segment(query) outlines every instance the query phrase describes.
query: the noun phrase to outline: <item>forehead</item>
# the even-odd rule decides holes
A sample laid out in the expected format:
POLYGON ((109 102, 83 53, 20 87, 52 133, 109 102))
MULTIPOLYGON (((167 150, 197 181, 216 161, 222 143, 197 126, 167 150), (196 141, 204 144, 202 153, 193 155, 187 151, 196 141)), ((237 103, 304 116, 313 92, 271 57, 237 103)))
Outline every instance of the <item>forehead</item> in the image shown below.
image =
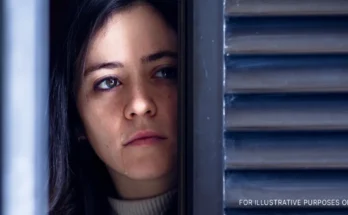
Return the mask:
POLYGON ((88 48, 86 57, 87 64, 92 63, 96 63, 100 61, 111 60, 117 60, 122 62, 126 62, 132 60, 139 60, 144 56, 160 51, 167 50, 176 51, 176 36, 174 30, 170 28, 157 11, 154 10, 151 6, 143 4, 138 4, 127 10, 113 14, 106 23, 93 38, 88 48))

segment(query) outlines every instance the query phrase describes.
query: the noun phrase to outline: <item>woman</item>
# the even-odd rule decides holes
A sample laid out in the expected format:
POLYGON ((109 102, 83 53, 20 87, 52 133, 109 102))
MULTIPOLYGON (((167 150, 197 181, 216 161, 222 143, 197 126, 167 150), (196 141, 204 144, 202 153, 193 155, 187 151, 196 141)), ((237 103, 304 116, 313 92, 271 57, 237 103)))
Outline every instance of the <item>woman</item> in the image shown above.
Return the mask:
POLYGON ((50 214, 88 214, 92 215, 117 214, 121 215, 136 214, 176 214, 176 200, 177 110, 177 43, 176 39, 177 21, 177 2, 169 0, 80 0, 71 2, 64 15, 68 28, 62 28, 58 36, 64 43, 53 48, 54 55, 51 79, 50 106, 50 214))

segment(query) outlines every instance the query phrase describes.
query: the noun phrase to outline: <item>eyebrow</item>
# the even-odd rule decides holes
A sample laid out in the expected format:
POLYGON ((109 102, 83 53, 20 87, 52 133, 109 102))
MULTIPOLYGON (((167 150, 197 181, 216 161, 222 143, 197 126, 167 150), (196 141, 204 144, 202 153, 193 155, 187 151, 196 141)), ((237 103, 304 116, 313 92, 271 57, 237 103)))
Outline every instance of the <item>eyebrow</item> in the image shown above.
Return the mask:
POLYGON ((177 52, 169 51, 161 51, 156 53, 155 53, 148 56, 146 56, 141 59, 142 63, 147 63, 159 60, 159 59, 167 57, 177 59, 178 55, 177 57, 177 52))
MULTIPOLYGON (((155 53, 141 58, 141 62, 144 64, 152 62, 159 60, 163 58, 171 58, 176 59, 178 58, 177 53, 178 52, 170 51, 162 51, 155 53)), ((123 68, 124 66, 122 63, 115 61, 111 62, 105 62, 96 64, 89 67, 85 70, 84 75, 85 76, 86 76, 92 72, 102 69, 108 69, 123 68)))

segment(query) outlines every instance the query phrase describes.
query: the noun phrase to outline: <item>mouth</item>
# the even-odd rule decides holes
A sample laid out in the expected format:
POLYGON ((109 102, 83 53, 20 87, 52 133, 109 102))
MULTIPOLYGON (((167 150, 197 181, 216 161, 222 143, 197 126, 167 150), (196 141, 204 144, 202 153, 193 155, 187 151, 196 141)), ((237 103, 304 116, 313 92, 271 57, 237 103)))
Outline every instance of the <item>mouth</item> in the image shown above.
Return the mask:
POLYGON ((150 145, 162 142, 163 140, 167 139, 166 137, 156 132, 150 131, 140 131, 138 132, 137 132, 133 135, 131 137, 124 145, 125 146, 135 146, 146 145, 150 145))

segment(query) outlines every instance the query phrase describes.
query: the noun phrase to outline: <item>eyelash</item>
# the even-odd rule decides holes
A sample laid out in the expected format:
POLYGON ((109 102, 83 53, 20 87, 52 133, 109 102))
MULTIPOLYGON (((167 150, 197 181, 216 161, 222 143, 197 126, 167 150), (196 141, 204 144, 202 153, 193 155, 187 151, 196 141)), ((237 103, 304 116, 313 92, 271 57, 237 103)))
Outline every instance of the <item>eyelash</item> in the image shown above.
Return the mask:
POLYGON ((167 71, 168 73, 168 71, 172 74, 169 74, 169 78, 167 73, 167 77, 156 77, 159 78, 164 78, 176 80, 177 78, 177 67, 171 66, 167 66, 169 67, 165 67, 160 69, 155 72, 154 76, 158 73, 162 71, 168 70, 167 71))
POLYGON ((111 76, 107 77, 106 77, 100 80, 95 84, 94 89, 98 91, 108 91, 122 84, 117 77, 111 76), (108 88, 102 88, 101 85, 107 81, 113 81, 115 84, 116 85, 108 88))
MULTIPOLYGON (((108 91, 122 84, 117 77, 111 76, 107 77, 106 77, 100 80, 95 84, 94 89, 98 91, 108 91), (106 88, 101 86, 103 83, 106 84, 106 81, 113 81, 114 84, 115 85, 110 87, 110 86, 106 88)), ((177 78, 177 68, 175 67, 165 67, 156 71, 154 75, 155 78, 160 78, 176 80, 177 78), (162 77, 156 77, 156 73, 157 74, 160 72, 170 72, 170 74, 162 75, 162 77)))

